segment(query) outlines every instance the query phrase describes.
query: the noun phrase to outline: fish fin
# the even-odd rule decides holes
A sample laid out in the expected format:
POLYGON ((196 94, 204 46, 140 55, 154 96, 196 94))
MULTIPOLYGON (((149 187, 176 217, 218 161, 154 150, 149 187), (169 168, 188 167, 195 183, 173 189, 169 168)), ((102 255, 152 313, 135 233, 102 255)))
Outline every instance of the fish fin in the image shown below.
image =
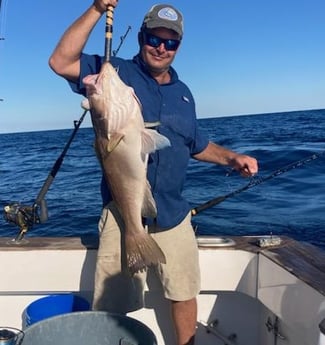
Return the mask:
POLYGON ((99 162, 100 162, 108 156, 109 152, 107 152, 106 147, 107 140, 104 140, 100 138, 94 141, 93 145, 95 152, 97 158, 99 162))
POLYGON ((124 137, 124 134, 118 133, 113 133, 115 134, 111 135, 107 145, 107 150, 108 152, 112 152, 117 146, 124 137))
POLYGON ((144 201, 142 207, 142 211, 141 213, 143 217, 151 218, 155 218, 157 215, 157 211, 156 204, 151 192, 151 187, 148 181, 146 181, 146 186, 145 190, 144 201))
POLYGON ((142 154, 147 154, 163 148, 167 147, 171 145, 169 139, 166 137, 162 135, 155 130, 146 128, 148 129, 143 130, 142 135, 142 154))
POLYGON ((160 125, 161 124, 160 121, 155 121, 157 122, 144 122, 145 129, 146 128, 154 128, 160 125))
POLYGON ((81 107, 85 110, 90 110, 90 104, 88 98, 85 98, 81 103, 81 107))
POLYGON ((153 238, 149 234, 144 231, 141 231, 135 235, 133 234, 126 235, 125 240, 128 270, 132 276, 137 272, 145 271, 148 266, 155 265, 159 263, 166 263, 166 259, 164 253, 153 238))

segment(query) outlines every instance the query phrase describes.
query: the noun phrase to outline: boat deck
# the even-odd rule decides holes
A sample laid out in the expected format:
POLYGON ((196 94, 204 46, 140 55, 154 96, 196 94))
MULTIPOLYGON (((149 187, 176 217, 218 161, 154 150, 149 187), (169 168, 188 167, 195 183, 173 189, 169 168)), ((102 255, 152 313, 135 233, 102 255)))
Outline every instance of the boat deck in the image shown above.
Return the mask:
MULTIPOLYGON (((319 336, 319 325, 325 316, 325 253, 319 248, 284 237, 275 237, 274 245, 266 247, 260 246, 274 239, 266 236, 232 237, 198 236, 198 240, 201 270, 201 289, 198 299, 198 315, 197 332, 198 344, 233 344, 228 340, 229 335, 236 334, 241 344, 258 344, 273 345, 276 334, 271 330, 278 326, 288 345, 305 345, 316 344, 319 336)), ((91 302, 93 294, 94 276, 98 244, 98 238, 94 236, 70 237, 27 237, 19 244, 11 238, 0 238, 0 309, 10 311, 0 314, 0 325, 9 325, 20 329, 25 327, 25 313, 27 305, 40 298, 53 294, 71 292, 80 296, 91 302)), ((172 326, 168 317, 170 312, 168 301, 164 299, 159 283, 155 281, 148 269, 148 278, 144 293, 144 307, 128 314, 146 325, 155 333, 159 345, 174 345, 172 326)))
MULTIPOLYGON (((212 248, 216 250, 220 249, 239 250, 247 251, 252 253, 261 254, 265 256, 325 296, 325 252, 318 248, 305 242, 301 243, 290 238, 281 236, 281 244, 276 246, 264 247, 258 246, 257 241, 258 237, 252 236, 226 236, 236 243, 230 246, 207 245, 201 246, 198 244, 201 250, 212 248)), ((19 244, 12 240, 14 239, 5 237, 0 238, 0 251, 21 251, 23 247, 24 251, 37 250, 97 250, 98 246, 98 236, 82 236, 80 237, 27 237, 19 244)))

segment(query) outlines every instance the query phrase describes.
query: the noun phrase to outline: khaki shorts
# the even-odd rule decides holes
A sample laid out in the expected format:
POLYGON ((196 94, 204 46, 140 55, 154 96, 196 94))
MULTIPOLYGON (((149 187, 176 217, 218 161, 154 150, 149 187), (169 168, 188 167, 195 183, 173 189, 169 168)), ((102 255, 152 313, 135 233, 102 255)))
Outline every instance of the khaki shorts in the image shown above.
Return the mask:
MULTIPOLYGON (((123 241, 121 241, 121 233, 123 234, 123 223, 117 210, 112 202, 108 207, 104 208, 99 223, 100 241, 96 266, 94 299, 93 304, 93 310, 106 310, 112 312, 124 313, 138 309, 144 306, 143 297, 144 286, 147 278, 152 274, 157 274, 161 283, 164 295, 167 299, 175 301, 185 301, 196 297, 200 290, 200 276, 197 245, 194 232, 191 225, 191 215, 189 214, 180 224, 173 228, 164 231, 156 226, 149 226, 148 231, 158 244, 164 253, 166 258, 166 264, 159 264, 158 267, 149 267, 148 272, 138 273, 132 277, 126 272, 124 263, 121 263, 121 246, 123 249, 123 241)), ((150 291, 150 285, 148 281, 149 289, 150 291)))

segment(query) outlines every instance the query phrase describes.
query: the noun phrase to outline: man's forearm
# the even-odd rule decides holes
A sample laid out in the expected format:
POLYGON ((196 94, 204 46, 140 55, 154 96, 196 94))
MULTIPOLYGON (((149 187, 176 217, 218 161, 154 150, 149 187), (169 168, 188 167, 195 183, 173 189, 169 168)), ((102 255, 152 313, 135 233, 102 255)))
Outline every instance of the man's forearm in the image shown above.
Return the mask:
POLYGON ((103 12, 100 11, 95 5, 91 5, 65 32, 56 47, 49 60, 49 63, 52 69, 58 74, 70 80, 74 81, 79 77, 80 71, 80 56, 88 39, 91 32, 101 17, 103 12))
POLYGON ((236 153, 223 147, 211 142, 209 142, 208 146, 203 151, 198 154, 197 154, 192 157, 198 160, 217 164, 224 165, 229 165, 231 161, 236 155, 236 153))

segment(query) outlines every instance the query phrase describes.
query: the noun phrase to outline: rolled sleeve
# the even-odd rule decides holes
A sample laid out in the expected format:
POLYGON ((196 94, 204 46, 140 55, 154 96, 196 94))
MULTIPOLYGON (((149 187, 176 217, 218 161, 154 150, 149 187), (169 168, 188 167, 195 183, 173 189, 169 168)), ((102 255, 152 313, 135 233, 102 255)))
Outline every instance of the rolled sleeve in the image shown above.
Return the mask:
POLYGON ((191 156, 192 156, 201 152, 208 146, 209 142, 208 137, 196 126, 195 134, 195 138, 190 148, 190 152, 191 156))
POLYGON ((84 77, 91 74, 98 74, 102 63, 102 59, 99 55, 94 55, 82 54, 80 60, 80 75, 77 81, 76 82, 68 81, 69 84, 73 92, 86 96, 86 90, 85 86, 83 82, 84 77))

